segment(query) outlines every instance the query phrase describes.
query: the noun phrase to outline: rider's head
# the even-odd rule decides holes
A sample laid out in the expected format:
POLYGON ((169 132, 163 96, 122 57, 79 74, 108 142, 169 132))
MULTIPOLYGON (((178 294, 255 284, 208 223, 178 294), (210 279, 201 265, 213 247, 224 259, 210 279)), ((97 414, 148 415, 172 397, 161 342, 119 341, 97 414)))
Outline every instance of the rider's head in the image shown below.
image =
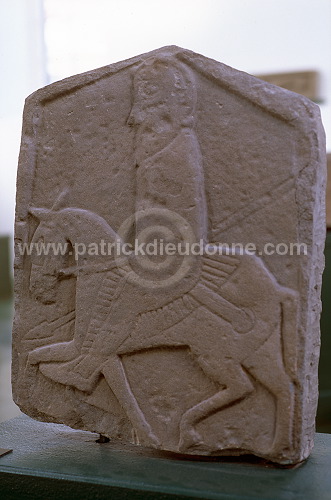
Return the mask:
POLYGON ((196 89, 194 79, 190 71, 185 65, 173 60, 170 60, 165 57, 150 57, 138 67, 134 77, 134 100, 128 123, 131 125, 141 125, 150 117, 154 117, 161 120, 166 121, 173 126, 190 127, 193 125, 196 100, 196 89))

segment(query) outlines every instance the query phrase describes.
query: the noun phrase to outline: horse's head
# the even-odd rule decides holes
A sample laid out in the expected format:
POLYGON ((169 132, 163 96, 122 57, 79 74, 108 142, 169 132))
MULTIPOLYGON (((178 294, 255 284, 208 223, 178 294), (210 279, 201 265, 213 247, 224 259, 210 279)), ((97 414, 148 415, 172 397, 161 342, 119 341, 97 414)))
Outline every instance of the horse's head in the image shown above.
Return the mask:
POLYGON ((31 261, 30 290, 35 299, 45 304, 50 304, 56 302, 57 294, 60 282, 63 277, 63 270, 70 267, 73 263, 72 248, 70 242, 66 237, 60 222, 59 213, 53 210, 38 208, 33 208, 29 211, 38 221, 39 223, 34 233, 31 243, 31 261))
POLYGON ((35 298, 45 304, 55 303, 58 286, 63 279, 79 275, 83 272, 89 273, 105 271, 109 266, 113 266, 113 256, 104 253, 99 248, 102 242, 108 249, 108 243, 113 244, 118 240, 118 236, 103 218, 87 210, 70 207, 58 209, 31 208, 29 213, 37 219, 38 223, 31 242, 31 261, 32 265, 30 279, 30 289, 35 298))

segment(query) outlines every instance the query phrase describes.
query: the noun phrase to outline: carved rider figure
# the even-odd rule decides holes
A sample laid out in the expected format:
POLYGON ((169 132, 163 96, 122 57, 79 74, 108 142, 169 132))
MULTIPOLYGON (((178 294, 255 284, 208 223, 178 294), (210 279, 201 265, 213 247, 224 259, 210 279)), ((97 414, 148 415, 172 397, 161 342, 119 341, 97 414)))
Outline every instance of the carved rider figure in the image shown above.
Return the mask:
MULTIPOLYGON (((291 385, 293 352, 296 328, 296 297, 291 291, 280 286, 258 257, 246 255, 208 255, 204 254, 192 261, 185 275, 170 287, 166 282, 174 271, 172 266, 160 271, 163 265, 151 265, 152 271, 142 272, 134 255, 128 260, 130 265, 111 269, 98 270, 102 280, 96 302, 92 310, 87 332, 76 331, 73 340, 64 345, 54 344, 32 350, 28 363, 37 364, 44 375, 57 382, 75 387, 84 392, 91 393, 103 375, 131 422, 141 443, 159 447, 160 441, 145 418, 131 390, 120 357, 128 353, 160 346, 188 346, 206 375, 221 387, 217 393, 191 408, 181 417, 179 449, 184 452, 193 447, 199 448, 203 440, 194 428, 196 424, 222 408, 239 401, 254 391, 254 380, 260 380, 278 400, 277 419, 281 423, 284 408, 292 405, 291 385), (278 373, 277 380, 271 380, 259 364, 261 353, 268 358, 269 349, 274 353, 269 362, 274 364, 274 373, 278 373), (282 356, 282 316, 287 318, 287 328, 293 328, 293 345, 284 345, 285 360, 282 356), (158 289, 140 287, 139 279, 130 279, 141 271, 142 282, 160 280, 158 289), (258 284, 252 293, 251 280, 258 284), (109 292, 111 285, 115 292, 109 292)), ((187 230, 193 235, 190 242, 208 242, 207 200, 200 149, 194 127, 197 98, 196 84, 189 68, 176 61, 165 58, 149 58, 137 69, 134 78, 134 101, 127 124, 135 127, 136 201, 135 235, 159 233, 161 214, 174 218, 167 222, 179 225, 175 241, 184 243, 187 230)), ((277 452, 289 445, 291 431, 290 425, 279 425, 273 444, 277 452)), ((74 209, 68 209, 73 217, 91 217, 74 209)), ((77 289, 83 276, 77 274, 77 289)), ((80 303, 75 311, 82 313, 80 303)), ((99 228, 104 231, 104 225, 99 221, 99 228)), ((108 233, 114 238, 111 228, 108 233)))

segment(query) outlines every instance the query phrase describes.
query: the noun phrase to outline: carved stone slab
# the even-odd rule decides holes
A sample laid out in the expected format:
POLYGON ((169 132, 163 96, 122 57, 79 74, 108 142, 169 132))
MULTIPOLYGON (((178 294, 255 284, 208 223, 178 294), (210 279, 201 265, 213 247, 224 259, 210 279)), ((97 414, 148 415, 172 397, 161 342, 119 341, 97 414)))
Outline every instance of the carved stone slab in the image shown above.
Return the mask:
POLYGON ((317 396, 317 368, 319 352, 320 293, 325 225, 325 145, 318 107, 307 99, 192 52, 175 47, 168 47, 58 82, 33 93, 26 101, 18 174, 16 226, 16 309, 13 346, 13 389, 15 401, 24 412, 38 420, 62 423, 141 445, 188 454, 214 455, 251 453, 281 463, 295 463, 307 458, 312 447, 317 396))

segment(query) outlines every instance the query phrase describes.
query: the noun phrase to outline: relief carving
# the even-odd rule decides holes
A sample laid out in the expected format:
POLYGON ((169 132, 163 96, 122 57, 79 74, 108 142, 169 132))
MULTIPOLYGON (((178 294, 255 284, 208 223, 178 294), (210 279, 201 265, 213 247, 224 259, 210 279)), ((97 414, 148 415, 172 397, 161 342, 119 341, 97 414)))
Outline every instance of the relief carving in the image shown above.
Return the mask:
MULTIPOLYGON (((298 435, 300 378, 297 369, 303 354, 298 349, 303 296, 295 286, 298 270, 288 265, 294 279, 282 279, 280 261, 271 261, 270 268, 261 254, 226 247, 221 242, 231 236, 225 231, 248 224, 253 210, 244 210, 240 219, 235 209, 229 217, 222 216, 222 195, 218 196, 219 207, 214 205, 209 170, 216 167, 223 145, 215 142, 208 158, 205 152, 207 142, 200 124, 205 111, 201 103, 203 87, 199 68, 173 55, 161 51, 128 68, 126 79, 132 100, 128 114, 123 111, 122 128, 132 144, 132 212, 126 217, 118 218, 116 205, 110 198, 107 218, 104 198, 99 212, 77 197, 74 184, 70 189, 78 202, 72 204, 71 193, 64 190, 50 209, 36 205, 37 195, 31 198, 28 217, 31 225, 31 247, 59 245, 63 252, 39 255, 34 251, 25 258, 29 265, 27 300, 33 301, 42 313, 38 321, 34 320, 17 342, 21 355, 19 372, 31 401, 40 396, 41 400, 33 414, 61 421, 61 417, 42 405, 43 384, 50 384, 55 394, 64 394, 69 413, 76 400, 75 417, 63 417, 64 423, 130 439, 127 433, 131 427, 133 441, 143 445, 177 452, 196 454, 251 453, 284 463, 298 460, 298 435), (242 419, 246 408, 253 414, 245 437, 233 437, 231 418, 242 419), (248 435, 258 432, 259 423, 252 418, 255 411, 267 414, 263 435, 254 444, 248 435), (168 360, 183 370, 181 389, 176 375, 170 375, 164 386, 164 370, 168 360), (63 295, 62 286, 67 286, 74 307, 64 312, 58 302, 63 295), (112 423, 96 428, 92 411, 99 412, 112 423), (160 246, 170 244, 181 250, 168 255, 160 254, 160 246), (158 251, 148 255, 138 250, 148 244, 158 251), (86 405, 86 414, 78 424, 79 404, 86 405), (137 374, 143 372, 151 387, 147 388, 137 374), (56 311, 49 321, 46 313, 52 306, 56 311), (182 407, 176 403, 176 392, 182 395, 182 407), (216 425, 225 435, 216 439, 216 425), (41 389, 28 385, 38 379, 41 389), (214 225, 213 216, 219 211, 219 222, 214 225), (184 252, 195 246, 200 252, 184 252), (100 241, 106 251, 100 252, 100 241)), ((264 210, 263 197, 253 196, 247 203, 256 213, 264 210)), ((86 184, 85 190, 87 201, 95 197, 86 184)), ((226 192, 230 189, 225 178, 219 189, 226 192)), ((290 187, 281 191, 285 205, 290 187)), ((113 181, 103 168, 104 183, 113 181)), ((226 107, 227 89, 220 98, 226 107)), ((221 142, 225 140, 213 129, 214 136, 221 142)))

